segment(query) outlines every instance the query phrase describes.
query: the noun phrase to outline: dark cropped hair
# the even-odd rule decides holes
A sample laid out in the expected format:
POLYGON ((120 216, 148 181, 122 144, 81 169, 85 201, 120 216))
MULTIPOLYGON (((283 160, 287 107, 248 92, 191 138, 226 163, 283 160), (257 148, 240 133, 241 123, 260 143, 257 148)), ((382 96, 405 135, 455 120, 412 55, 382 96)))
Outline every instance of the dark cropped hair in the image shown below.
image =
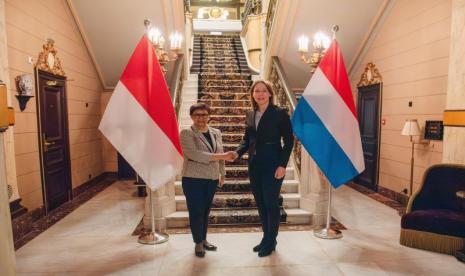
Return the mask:
POLYGON ((260 83, 264 84, 266 88, 270 94, 271 95, 270 98, 269 102, 270 104, 274 104, 274 93, 272 84, 268 81, 264 80, 256 80, 252 85, 249 90, 250 95, 252 104, 253 110, 258 110, 258 106, 253 97, 253 92, 256 85, 260 83))
POLYGON ((208 112, 209 115, 210 113, 210 107, 204 103, 197 103, 193 104, 190 108, 190 115, 191 115, 197 110, 204 110, 208 112))

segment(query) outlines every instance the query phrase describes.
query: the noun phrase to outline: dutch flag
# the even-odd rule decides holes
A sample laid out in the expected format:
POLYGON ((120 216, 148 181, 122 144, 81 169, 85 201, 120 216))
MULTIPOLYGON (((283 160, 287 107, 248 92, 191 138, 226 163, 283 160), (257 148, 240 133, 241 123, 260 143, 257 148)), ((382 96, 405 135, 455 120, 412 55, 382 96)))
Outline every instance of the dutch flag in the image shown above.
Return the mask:
POLYGON ((365 167, 358 120, 353 97, 347 75, 342 54, 337 41, 333 41, 304 91, 292 117, 292 123, 293 131, 307 151, 315 161, 332 185, 336 188, 346 183, 364 171, 365 167))

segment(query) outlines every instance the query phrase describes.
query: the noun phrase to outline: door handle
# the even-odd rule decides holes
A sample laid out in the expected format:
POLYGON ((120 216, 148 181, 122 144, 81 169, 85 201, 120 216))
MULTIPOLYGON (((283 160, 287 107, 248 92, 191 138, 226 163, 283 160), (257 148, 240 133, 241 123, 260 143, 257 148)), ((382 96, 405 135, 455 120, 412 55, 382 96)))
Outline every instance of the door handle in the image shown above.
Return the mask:
POLYGON ((44 147, 44 152, 47 152, 49 148, 49 146, 51 146, 55 144, 55 142, 50 142, 45 139, 44 138, 43 149, 44 147))
POLYGON ((45 140, 44 145, 48 146, 53 145, 56 143, 54 142, 49 142, 45 140))

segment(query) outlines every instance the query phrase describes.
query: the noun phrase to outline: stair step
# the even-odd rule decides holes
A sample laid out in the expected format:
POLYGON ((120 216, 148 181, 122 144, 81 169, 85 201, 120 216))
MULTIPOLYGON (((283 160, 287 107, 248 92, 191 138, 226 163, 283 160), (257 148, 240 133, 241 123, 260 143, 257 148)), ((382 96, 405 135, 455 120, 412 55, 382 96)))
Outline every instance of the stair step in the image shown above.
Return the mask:
POLYGON ((222 134, 222 139, 223 143, 227 144, 234 143, 239 143, 242 139, 244 134, 243 133, 240 133, 236 134, 222 134))
MULTIPOLYGON (((211 225, 252 225, 250 224, 259 225, 260 221, 257 209, 246 209, 244 210, 233 210, 229 211, 225 210, 212 210, 210 214, 209 223, 211 225)), ((301 209, 291 208, 289 209, 285 209, 286 215, 283 222, 287 224, 310 224, 312 217, 311 213, 301 209)), ((168 228, 185 227, 189 226, 188 213, 187 211, 178 211, 166 216, 167 224, 168 228)))
POLYGON ((249 100, 220 100, 204 99, 200 99, 199 102, 203 102, 210 106, 211 107, 246 107, 251 108, 251 101, 249 100))
MULTIPOLYGON (((248 179, 248 168, 244 166, 226 166, 225 170, 226 172, 226 178, 229 179, 248 179)), ((287 167, 286 169, 286 173, 284 179, 286 180, 295 179, 294 170, 294 168, 287 167)))
POLYGON ((225 74, 217 74, 207 73, 203 73, 198 77, 201 79, 221 79, 226 80, 224 79, 237 80, 250 80, 251 77, 250 74, 241 74, 237 73, 225 74))
MULTIPOLYGON (((218 115, 220 116, 216 115, 214 116, 210 116, 209 123, 210 121, 210 124, 218 123, 239 124, 244 124, 245 122, 245 115, 239 116, 235 115, 237 116, 218 115)), ((182 116, 181 119, 182 120, 190 122, 191 119, 189 114, 186 114, 182 116)))
POLYGON ((233 92, 248 93, 250 88, 250 86, 242 85, 221 86, 213 86, 215 85, 207 86, 199 85, 199 92, 229 92, 229 93, 233 92))
MULTIPOLYGON (((222 188, 217 188, 217 194, 238 193, 250 192, 250 182, 248 179, 244 180, 227 180, 222 188)), ((281 194, 288 193, 298 193, 298 189, 299 183, 297 180, 284 180, 281 190, 281 194)), ((183 195, 182 185, 182 181, 175 181, 175 195, 183 195)))
POLYGON ((224 107, 210 107, 211 113, 211 115, 221 115, 225 116, 236 115, 245 115, 247 112, 252 110, 252 108, 250 107, 236 107, 232 108, 224 107))
POLYGON ((250 80, 227 80, 207 79, 201 78, 199 82, 199 86, 245 86, 249 87, 252 83, 252 81, 250 80))
POLYGON ((208 100, 245 100, 250 101, 250 94, 248 93, 234 92, 235 93, 227 92, 200 92, 198 93, 198 97, 199 99, 208 100))
MULTIPOLYGON (((212 208, 247 208, 256 207, 256 204, 252 194, 250 193, 246 194, 242 193, 243 194, 216 194, 213 200, 212 204, 212 208)), ((282 194, 283 202, 282 204, 284 208, 298 208, 299 206, 300 194, 282 194)), ((176 207, 176 211, 186 211, 187 209, 186 199, 184 195, 175 195, 176 207)))

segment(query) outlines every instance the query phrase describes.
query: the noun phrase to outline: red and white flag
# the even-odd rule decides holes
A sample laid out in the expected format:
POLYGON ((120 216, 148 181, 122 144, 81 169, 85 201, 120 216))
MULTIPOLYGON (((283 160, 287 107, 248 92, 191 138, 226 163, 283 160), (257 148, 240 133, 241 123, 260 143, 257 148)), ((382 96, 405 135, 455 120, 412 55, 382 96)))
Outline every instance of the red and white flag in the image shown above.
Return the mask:
POLYGON ((179 140, 179 133, 175 113, 165 80, 152 46, 145 34, 136 47, 110 99, 98 128, 115 148, 120 153, 153 191, 173 179, 181 171, 183 159, 182 152, 179 140))

